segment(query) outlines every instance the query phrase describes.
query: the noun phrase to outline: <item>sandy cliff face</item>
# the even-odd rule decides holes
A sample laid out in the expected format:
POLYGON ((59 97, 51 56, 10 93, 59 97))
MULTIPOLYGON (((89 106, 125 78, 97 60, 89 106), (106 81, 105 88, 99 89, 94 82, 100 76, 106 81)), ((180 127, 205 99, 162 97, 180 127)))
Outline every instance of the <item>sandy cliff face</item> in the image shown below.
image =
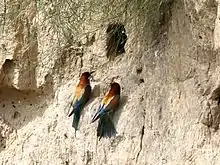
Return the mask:
POLYGON ((3 14, 1 18, 5 26, 1 26, 0 41, 0 164, 62 164, 66 165, 70 164, 113 164, 135 164, 139 165, 152 164, 192 164, 217 165, 220 161, 220 140, 219 136, 220 112, 220 60, 219 56, 220 38, 220 23, 219 18, 220 2, 212 0, 163 1, 157 9, 161 14, 158 18, 159 24, 146 35, 137 35, 138 27, 131 22, 125 25, 127 31, 128 39, 125 48, 126 52, 113 60, 109 61, 105 54, 105 24, 97 29, 97 25, 93 25, 91 20, 83 23, 86 32, 91 32, 80 43, 68 42, 55 33, 51 22, 45 22, 44 27, 41 23, 45 16, 36 6, 35 1, 24 2, 19 6, 19 1, 7 1, 1 0, 0 13, 9 13, 14 17, 9 15, 6 20, 3 14), (112 80, 120 83, 122 87, 122 94, 121 105, 115 116, 114 122, 118 133, 116 138, 97 140, 96 135, 97 123, 91 124, 91 119, 97 108, 100 101, 112 80), (94 97, 90 103, 84 110, 80 122, 79 130, 76 135, 71 125, 73 119, 67 117, 67 108, 76 83, 81 72, 95 70, 94 77, 92 83, 95 93, 94 97), (20 7, 26 9, 19 13, 15 11, 20 7))

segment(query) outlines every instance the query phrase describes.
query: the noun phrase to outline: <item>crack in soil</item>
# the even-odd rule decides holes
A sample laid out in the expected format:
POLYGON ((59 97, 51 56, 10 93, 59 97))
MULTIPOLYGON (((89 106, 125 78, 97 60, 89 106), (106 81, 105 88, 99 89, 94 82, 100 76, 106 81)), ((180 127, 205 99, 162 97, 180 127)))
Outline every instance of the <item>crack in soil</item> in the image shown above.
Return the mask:
POLYGON ((137 164, 139 156, 142 150, 143 142, 143 138, 145 131, 145 125, 144 127, 145 121, 146 111, 144 108, 143 121, 144 121, 143 124, 141 131, 140 142, 140 148, 136 157, 136 164, 137 164))

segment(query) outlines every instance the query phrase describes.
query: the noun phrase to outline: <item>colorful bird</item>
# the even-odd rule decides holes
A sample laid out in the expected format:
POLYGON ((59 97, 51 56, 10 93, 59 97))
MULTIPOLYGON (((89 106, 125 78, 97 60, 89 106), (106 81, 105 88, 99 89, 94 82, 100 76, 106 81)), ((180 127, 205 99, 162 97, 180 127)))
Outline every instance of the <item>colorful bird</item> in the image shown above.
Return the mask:
POLYGON ((75 95, 71 103, 70 107, 72 110, 70 114, 69 113, 69 117, 74 114, 72 126, 73 127, 75 128, 75 131, 78 130, 78 125, 80 117, 81 112, 86 104, 89 100, 91 96, 91 92, 90 79, 89 79, 91 75, 94 72, 83 72, 81 76, 78 85, 76 86, 75 95))
POLYGON ((99 120, 97 131, 97 136, 99 137, 99 141, 102 137, 109 137, 109 138, 116 135, 116 130, 114 125, 111 119, 112 115, 118 107, 120 98, 120 85, 117 83, 115 82, 111 84, 110 89, 106 94, 101 103, 97 111, 92 120, 92 122, 95 122, 98 118, 99 120))

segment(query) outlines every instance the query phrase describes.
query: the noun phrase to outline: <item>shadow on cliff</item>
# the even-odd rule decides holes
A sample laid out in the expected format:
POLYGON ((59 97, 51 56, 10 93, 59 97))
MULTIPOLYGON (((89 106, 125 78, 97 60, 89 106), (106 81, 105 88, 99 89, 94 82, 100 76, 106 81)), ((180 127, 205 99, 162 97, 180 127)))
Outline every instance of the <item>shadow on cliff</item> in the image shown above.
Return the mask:
POLYGON ((118 108, 116 112, 114 113, 113 118, 114 123, 116 127, 116 131, 117 130, 117 126, 121 113, 123 108, 127 102, 128 98, 128 96, 121 96, 120 103, 118 108))
POLYGON ((3 88, 0 88, 0 116, 4 118, 4 120, 8 122, 12 129, 18 129, 27 124, 33 120, 37 117, 41 117, 47 108, 48 106, 46 101, 47 101, 49 95, 47 93, 47 97, 45 94, 39 93, 36 92, 31 90, 27 90, 21 91, 14 88, 5 87, 1 87, 3 88))

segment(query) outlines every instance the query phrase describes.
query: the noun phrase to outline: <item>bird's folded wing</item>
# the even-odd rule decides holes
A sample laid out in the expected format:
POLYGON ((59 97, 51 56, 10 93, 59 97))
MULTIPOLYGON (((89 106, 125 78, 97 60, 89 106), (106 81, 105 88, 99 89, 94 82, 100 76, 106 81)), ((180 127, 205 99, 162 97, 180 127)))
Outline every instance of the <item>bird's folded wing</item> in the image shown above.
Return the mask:
POLYGON ((84 103, 88 101, 91 94, 91 87, 88 83, 88 85, 82 88, 77 89, 76 92, 76 98, 80 103, 84 103))
POLYGON ((115 96, 110 97, 106 102, 104 106, 104 109, 106 109, 106 111, 113 109, 118 105, 120 97, 119 95, 115 95, 115 96))

